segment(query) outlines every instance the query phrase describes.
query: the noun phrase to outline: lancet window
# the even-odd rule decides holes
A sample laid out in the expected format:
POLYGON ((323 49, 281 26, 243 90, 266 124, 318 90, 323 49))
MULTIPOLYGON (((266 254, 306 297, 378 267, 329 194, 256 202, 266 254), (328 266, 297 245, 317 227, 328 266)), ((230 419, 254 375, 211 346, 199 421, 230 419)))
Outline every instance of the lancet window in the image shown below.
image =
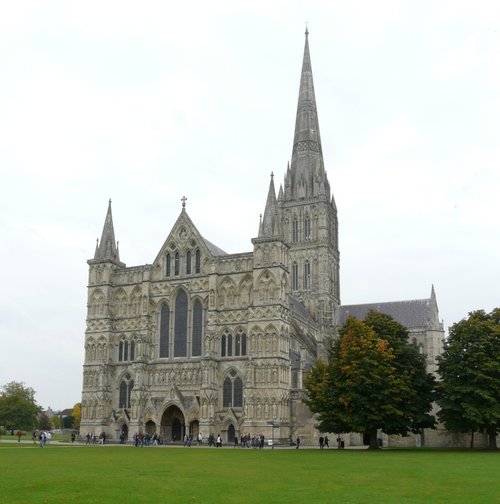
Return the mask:
POLYGON ((311 265, 309 261, 310 260, 306 260, 304 264, 304 278, 303 280, 304 290, 309 290, 311 287, 311 265))
POLYGON ((201 254, 199 249, 197 249, 195 253, 195 273, 200 273, 201 269, 201 254))
POLYGON ((178 276, 180 272, 180 257, 178 251, 175 255, 174 264, 174 272, 175 276, 178 276))
POLYGON ((311 221, 309 216, 306 216, 304 220, 304 240, 311 240, 311 221))
POLYGON ((223 407, 232 407, 239 408, 243 407, 243 382, 234 369, 233 368, 225 379, 223 383, 223 407))
POLYGON ((203 308, 201 302, 197 300, 194 303, 192 313, 192 349, 191 353, 193 357, 201 356, 202 352, 202 343, 203 321, 203 308))
POLYGON ((292 242, 298 242, 299 240, 299 224, 297 219, 295 217, 292 222, 292 242))
POLYGON ((182 290, 180 290, 176 297, 175 306, 174 340, 174 357, 187 357, 187 328, 188 302, 186 293, 182 290))
POLYGON ((298 290, 298 265, 295 261, 292 266, 292 290, 298 290))
POLYGON ((159 354, 159 358, 169 358, 169 342, 170 340, 169 336, 170 314, 169 306, 166 304, 164 304, 161 309, 160 322, 160 331, 159 354))
POLYGON ((165 260, 165 273, 168 278, 171 274, 171 258, 170 254, 167 254, 165 260))
POLYGON ((131 392, 133 388, 134 384, 133 380, 131 378, 130 374, 127 373, 123 379, 120 384, 119 393, 119 408, 130 408, 131 404, 131 392))

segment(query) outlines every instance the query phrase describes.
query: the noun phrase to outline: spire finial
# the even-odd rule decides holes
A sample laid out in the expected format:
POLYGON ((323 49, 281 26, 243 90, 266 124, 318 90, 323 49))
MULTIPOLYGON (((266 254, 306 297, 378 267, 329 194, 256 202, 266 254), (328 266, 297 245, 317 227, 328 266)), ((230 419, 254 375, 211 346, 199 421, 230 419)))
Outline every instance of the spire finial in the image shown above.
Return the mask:
POLYGON ((306 39, 307 39, 309 34, 308 27, 308 21, 305 22, 306 27, 305 32, 306 39))
POLYGON ((275 178, 274 177, 274 173, 272 171, 271 173, 271 179, 275 178))
POLYGON ((183 210, 184 210, 186 205, 187 197, 183 196, 181 199, 182 205, 183 210))

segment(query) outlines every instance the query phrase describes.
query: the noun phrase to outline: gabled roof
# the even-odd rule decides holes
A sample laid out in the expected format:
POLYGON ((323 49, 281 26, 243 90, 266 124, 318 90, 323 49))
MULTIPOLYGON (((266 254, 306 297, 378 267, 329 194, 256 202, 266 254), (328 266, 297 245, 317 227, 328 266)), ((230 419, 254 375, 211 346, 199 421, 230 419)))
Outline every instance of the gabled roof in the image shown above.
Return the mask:
POLYGON ((190 229, 194 236, 196 236, 199 240, 206 248, 210 254, 217 257, 221 256, 228 255, 225 251, 220 248, 202 236, 188 215, 184 207, 181 212, 154 261, 153 264, 158 261, 163 251, 165 251, 167 244, 177 232, 180 229, 184 227, 190 229))
POLYGON ((222 256, 227 255, 229 254, 205 238, 201 237, 207 247, 211 253, 215 256, 222 256))
POLYGON ((401 301, 347 305, 341 305, 339 312, 339 324, 342 325, 350 315, 358 319, 362 320, 370 310, 372 310, 389 315, 406 328, 422 328, 442 330, 442 325, 439 321, 437 304, 434 292, 434 288, 432 288, 431 297, 426 299, 420 299, 401 301))

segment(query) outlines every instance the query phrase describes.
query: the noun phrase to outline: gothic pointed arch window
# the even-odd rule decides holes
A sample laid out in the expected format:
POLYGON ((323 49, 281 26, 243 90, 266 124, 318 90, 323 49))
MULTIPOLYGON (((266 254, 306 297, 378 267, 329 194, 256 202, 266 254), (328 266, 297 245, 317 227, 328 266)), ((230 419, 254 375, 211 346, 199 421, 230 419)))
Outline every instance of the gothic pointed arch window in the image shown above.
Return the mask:
POLYGON ((130 361, 134 361, 135 359, 135 357, 136 343, 134 338, 130 343, 130 361))
POLYGON ((296 217, 294 217, 292 223, 292 242, 298 242, 299 240, 299 228, 298 221, 296 217))
POLYGON ((243 382, 236 372, 233 368, 228 374, 223 383, 223 407, 228 408, 226 407, 243 408, 243 382))
POLYGON ((227 337, 226 339, 226 334, 223 334, 221 337, 221 357, 225 357, 226 355, 226 343, 227 337))
POLYGON ((187 275, 191 274, 192 259, 191 255, 191 251, 187 251, 186 258, 186 273, 187 275))
POLYGON ((247 344, 246 335, 241 328, 240 328, 234 336, 234 356, 245 356, 246 354, 246 348, 247 344))
POLYGON ((292 266, 292 290, 298 290, 298 266, 297 262, 294 262, 292 266))
POLYGON ((160 322, 160 330, 159 353, 159 358, 169 358, 169 345, 170 337, 169 339, 170 316, 170 312, 168 304, 164 304, 161 309, 160 322))
POLYGON ((174 340, 174 357, 187 357, 187 320, 188 300, 185 291, 180 290, 177 295, 175 302, 174 340))
POLYGON ((233 337, 230 333, 227 337, 227 356, 230 357, 232 356, 233 352, 233 337))
POLYGON ((241 336, 239 333, 235 335, 234 348, 234 350, 235 356, 239 356, 241 353, 241 336))
POLYGON ((165 273, 168 278, 171 274, 171 258, 170 254, 167 254, 165 258, 165 273))
POLYGON ((180 271, 180 257, 178 252, 176 252, 174 260, 174 275, 177 276, 179 275, 180 271))
POLYGON ((119 392, 119 408, 130 408, 131 404, 131 392, 133 388, 134 384, 129 373, 127 373, 124 377, 120 383, 119 392))
POLYGON ((200 301, 196 300, 193 305, 192 326, 192 349, 191 353, 193 357, 201 356, 202 352, 202 343, 203 321, 203 309, 202 305, 200 301))
POLYGON ((310 260, 306 260, 304 264, 304 278, 303 280, 304 290, 309 290, 311 287, 311 265, 309 261, 310 260))
POLYGON ((304 220, 304 240, 311 240, 311 221, 309 216, 307 215, 304 220))
POLYGON ((241 336, 241 354, 242 356, 246 356, 247 354, 247 337, 245 333, 242 333, 241 336))
POLYGON ((201 254, 199 249, 197 249, 195 253, 195 272, 196 274, 200 273, 201 269, 201 254))

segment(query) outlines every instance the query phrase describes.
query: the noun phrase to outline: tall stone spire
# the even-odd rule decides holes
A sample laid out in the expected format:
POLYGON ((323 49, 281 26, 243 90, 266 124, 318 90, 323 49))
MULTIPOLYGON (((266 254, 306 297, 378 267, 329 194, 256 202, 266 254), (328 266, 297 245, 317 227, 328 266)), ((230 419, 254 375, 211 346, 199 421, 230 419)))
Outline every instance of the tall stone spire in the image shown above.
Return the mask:
POLYGON ((281 229, 278 211, 278 207, 274 183, 274 174, 271 172, 271 178, 265 210, 260 226, 259 233, 259 237, 270 237, 279 236, 281 229))
POLYGON ((118 249, 115 238, 111 206, 111 198, 109 201, 108 208, 100 242, 96 248, 94 259, 101 260, 111 260, 120 261, 118 249))
POLYGON ((307 198, 324 194, 329 198, 330 190, 324 167, 319 125, 309 49, 308 30, 305 31, 305 43, 299 91, 291 164, 290 171, 284 186, 290 190, 285 191, 285 199, 307 198))

